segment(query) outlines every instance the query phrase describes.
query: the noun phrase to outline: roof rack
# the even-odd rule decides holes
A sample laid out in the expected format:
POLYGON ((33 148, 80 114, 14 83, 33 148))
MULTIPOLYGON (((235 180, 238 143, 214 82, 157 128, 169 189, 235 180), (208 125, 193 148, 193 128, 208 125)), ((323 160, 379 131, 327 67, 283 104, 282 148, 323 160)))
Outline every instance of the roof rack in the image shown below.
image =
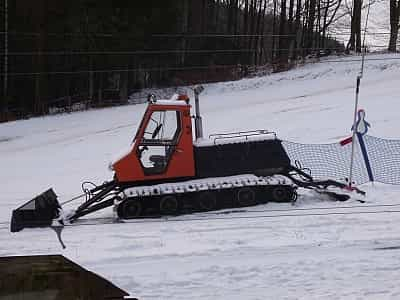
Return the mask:
POLYGON ((238 139, 239 141, 244 140, 246 141, 251 140, 257 140, 257 137, 268 136, 273 137, 271 138, 276 139, 277 137, 276 133, 274 132, 262 129, 262 130, 241 131, 237 132, 226 133, 214 134, 209 135, 209 139, 213 141, 216 145, 218 140, 219 141, 227 139, 238 139))

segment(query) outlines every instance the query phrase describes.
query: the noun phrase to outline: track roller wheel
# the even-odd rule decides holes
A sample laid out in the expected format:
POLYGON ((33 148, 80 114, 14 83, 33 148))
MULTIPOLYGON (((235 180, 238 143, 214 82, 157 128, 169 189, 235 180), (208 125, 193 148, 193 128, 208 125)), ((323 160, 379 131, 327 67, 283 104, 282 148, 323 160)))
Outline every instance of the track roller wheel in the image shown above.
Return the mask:
POLYGON ((173 195, 166 195, 168 196, 163 196, 160 201, 160 213, 164 215, 174 215, 178 213, 179 209, 179 205, 177 197, 173 195))
POLYGON ((257 204, 256 198, 256 194, 253 188, 249 187, 241 187, 237 192, 236 196, 238 205, 243 207, 247 206, 251 206, 257 204))
POLYGON ((276 202, 287 202, 291 200, 291 198, 289 192, 286 187, 282 186, 276 186, 274 187, 273 187, 271 192, 272 200, 276 202))
POLYGON ((124 219, 131 219, 136 218, 140 216, 142 212, 142 205, 139 199, 128 199, 126 200, 120 204, 120 208, 118 210, 118 216, 124 219))
POLYGON ((203 191, 205 192, 201 192, 197 197, 197 199, 198 205, 201 211, 210 211, 216 209, 217 205, 217 198, 215 193, 210 191, 203 191))

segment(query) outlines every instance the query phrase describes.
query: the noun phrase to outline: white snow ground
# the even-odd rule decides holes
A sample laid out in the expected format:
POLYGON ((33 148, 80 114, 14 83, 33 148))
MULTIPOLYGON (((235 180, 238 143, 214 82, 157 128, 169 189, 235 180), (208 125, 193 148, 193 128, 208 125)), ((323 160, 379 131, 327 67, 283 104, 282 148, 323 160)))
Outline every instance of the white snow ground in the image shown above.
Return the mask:
MULTIPOLYGON (((68 249, 61 249, 53 232, 48 229, 27 229, 15 234, 9 233, 10 211, 52 185, 63 201, 80 193, 80 182, 88 179, 98 183, 113 177, 106 166, 116 152, 129 145, 144 110, 144 105, 119 107, 19 121, 0 125, 0 186, 2 193, 0 200, 0 255, 49 254, 60 253, 107 278, 139 299, 400 299, 400 248, 400 187, 379 184, 362 186, 368 193, 365 205, 354 201, 336 203, 302 191, 295 208, 288 204, 267 204, 230 214, 185 216, 175 218, 123 224, 93 225, 67 227, 62 234, 68 249), (364 212, 343 215, 339 212, 364 212), (358 206, 346 210, 343 206, 358 206)), ((203 118, 206 133, 253 129, 268 129, 276 131, 280 138, 307 143, 335 142, 349 135, 352 119, 356 76, 360 66, 354 57, 342 58, 330 57, 323 63, 305 66, 292 71, 266 77, 208 85, 201 98, 203 118)), ((375 136, 399 139, 400 55, 372 55, 367 58, 360 96, 360 106, 367 111, 366 119, 373 125, 369 132, 375 136)), ((111 216, 113 212, 108 208, 101 216, 111 216)))

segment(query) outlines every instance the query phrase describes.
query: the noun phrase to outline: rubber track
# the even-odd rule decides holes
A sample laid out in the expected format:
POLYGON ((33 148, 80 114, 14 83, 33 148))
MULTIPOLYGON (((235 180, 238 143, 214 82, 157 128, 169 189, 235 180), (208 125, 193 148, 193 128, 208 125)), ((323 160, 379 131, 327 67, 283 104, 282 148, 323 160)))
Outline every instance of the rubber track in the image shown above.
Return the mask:
POLYGON ((278 175, 263 177, 252 175, 246 175, 190 180, 184 182, 160 184, 151 186, 137 187, 126 189, 122 194, 122 199, 117 208, 118 216, 122 219, 139 218, 149 216, 177 215, 202 211, 208 211, 226 208, 231 208, 251 206, 270 201, 286 202, 295 201, 297 195, 296 191, 296 187, 291 180, 282 175, 278 175), (253 200, 244 203, 239 201, 239 193, 242 191, 252 194, 253 200), (169 212, 162 209, 162 203, 168 196, 173 204, 173 209, 169 212), (207 201, 215 201, 216 204, 206 208, 200 204, 200 197, 208 197, 207 201), (282 191, 281 199, 273 192, 278 188, 282 191))

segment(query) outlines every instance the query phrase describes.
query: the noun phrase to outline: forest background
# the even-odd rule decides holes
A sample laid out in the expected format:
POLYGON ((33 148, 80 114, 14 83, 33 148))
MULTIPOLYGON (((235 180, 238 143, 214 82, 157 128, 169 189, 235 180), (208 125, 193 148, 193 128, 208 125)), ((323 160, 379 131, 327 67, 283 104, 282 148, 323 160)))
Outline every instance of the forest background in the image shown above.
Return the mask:
MULTIPOLYGON (((73 110, 127 103, 130 95, 145 88, 156 87, 175 87, 204 82, 235 80, 245 77, 287 70, 309 59, 327 55, 362 51, 361 9, 372 2, 364 3, 360 0, 353 0, 350 4, 344 0, 154 0, 141 1, 117 0, 112 1, 96 0, 55 1, 45 0, 0 0, 0 50, 1 54, 0 73, 1 82, 0 107, 0 121, 5 121, 64 110, 73 110), (348 43, 339 42, 330 29, 332 24, 345 11, 352 16, 348 43)), ((390 0, 390 29, 387 51, 396 52, 399 25, 400 0, 390 0)))

